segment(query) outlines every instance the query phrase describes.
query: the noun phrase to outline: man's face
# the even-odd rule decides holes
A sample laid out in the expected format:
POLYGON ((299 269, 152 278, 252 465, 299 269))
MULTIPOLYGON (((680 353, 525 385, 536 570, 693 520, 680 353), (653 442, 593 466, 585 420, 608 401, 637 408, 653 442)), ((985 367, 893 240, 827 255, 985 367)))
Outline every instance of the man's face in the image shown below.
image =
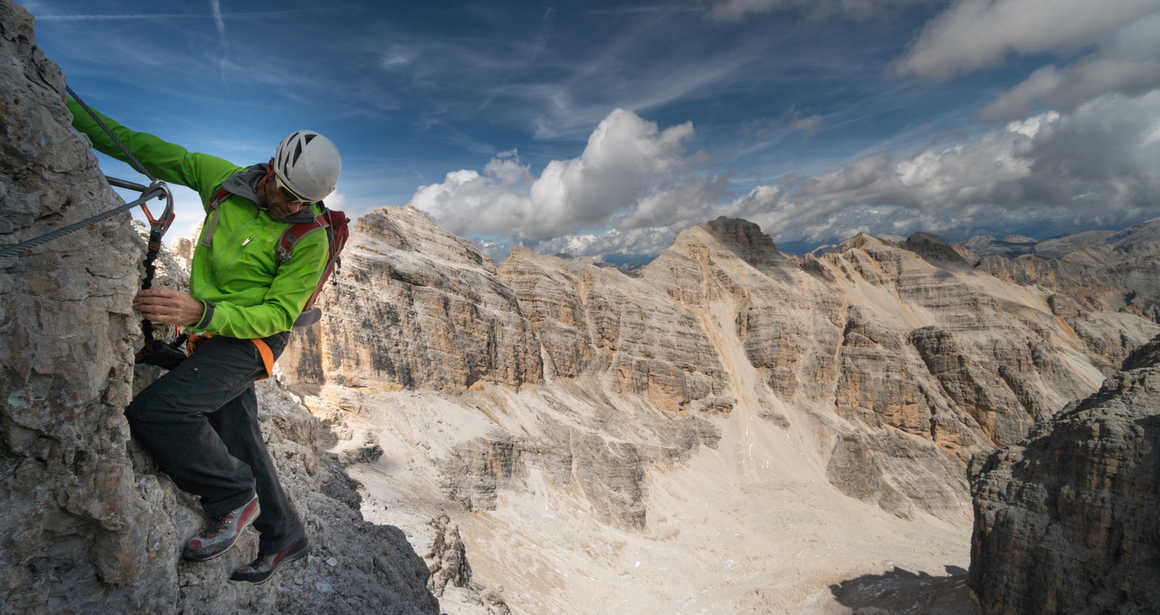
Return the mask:
POLYGON ((259 182, 259 193, 264 205, 272 217, 279 219, 294 215, 306 205, 297 200, 278 186, 275 176, 272 157, 269 162, 267 173, 259 182))

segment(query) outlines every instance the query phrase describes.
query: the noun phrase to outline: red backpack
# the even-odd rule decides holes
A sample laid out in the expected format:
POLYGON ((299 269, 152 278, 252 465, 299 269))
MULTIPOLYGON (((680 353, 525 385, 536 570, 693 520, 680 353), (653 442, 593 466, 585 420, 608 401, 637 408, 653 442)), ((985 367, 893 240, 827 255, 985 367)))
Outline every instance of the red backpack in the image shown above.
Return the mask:
POLYGON ((329 253, 327 264, 314 291, 305 304, 303 310, 294 323, 294 328, 302 328, 314 325, 321 317, 321 310, 313 305, 330 277, 341 265, 340 254, 349 236, 348 219, 342 211, 329 210, 320 200, 319 205, 323 211, 311 222, 293 224, 281 235, 277 248, 278 264, 289 260, 293 248, 300 239, 315 231, 324 230, 327 234, 329 253))
MULTIPOLYGON (((294 247, 302 238, 315 231, 322 230, 326 231, 329 248, 329 255, 326 267, 314 291, 305 304, 293 327, 300 328, 311 326, 321 318, 321 310, 314 305, 326 282, 341 265, 340 253, 349 237, 348 218, 342 211, 330 210, 321 201, 317 203, 323 211, 313 221, 293 224, 283 232, 276 248, 277 264, 289 261, 294 247)), ((223 188, 218 189, 208 207, 216 213, 217 206, 231 194, 223 188)), ((216 225, 216 217, 210 223, 216 225)))

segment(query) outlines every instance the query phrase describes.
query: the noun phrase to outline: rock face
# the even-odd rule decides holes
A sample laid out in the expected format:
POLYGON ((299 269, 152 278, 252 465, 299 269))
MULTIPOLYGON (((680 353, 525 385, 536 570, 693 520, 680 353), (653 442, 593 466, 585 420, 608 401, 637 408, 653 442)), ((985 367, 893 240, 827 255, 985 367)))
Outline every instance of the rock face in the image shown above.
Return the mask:
MULTIPOLYGON (((334 457, 323 452, 335 439, 303 406, 269 382, 261 384, 262 428, 284 484, 305 520, 314 547, 312 556, 262 587, 225 583, 230 570, 252 557, 258 545, 251 533, 228 556, 207 564, 184 564, 179 557, 180 543, 203 524, 196 501, 173 486, 132 442, 122 412, 141 381, 134 381, 133 353, 141 343, 139 321, 129 306, 141 282, 142 245, 125 213, 16 257, 0 258, 0 370, 0 613, 114 612, 203 613, 237 612, 346 613, 368 609, 392 613, 438 613, 438 604, 426 587, 427 569, 399 529, 365 522, 359 511, 359 496, 334 457)), ((0 0, 0 129, 0 244, 16 243, 111 208, 121 202, 105 184, 85 138, 71 130, 61 72, 33 45, 33 18, 9 1, 0 0)), ((168 278, 179 282, 183 276, 172 270, 168 278)), ((138 378, 152 376, 152 370, 139 370, 138 378)))
POLYGON ((1070 405, 1049 421, 1037 427, 1027 440, 976 460, 971 469, 975 516, 970 575, 970 583, 986 613, 1020 614, 1041 613, 1155 613, 1160 598, 1160 500, 1160 341, 1159 337, 1131 355, 1120 372, 1106 380, 1100 390, 1088 398, 1070 405))
POLYGON ((585 373, 598 373, 609 380, 617 393, 642 395, 659 409, 683 413, 707 398, 721 393, 725 385, 724 374, 699 320, 685 305, 657 293, 646 281, 626 275, 618 270, 580 263, 573 265, 556 257, 540 256, 521 248, 499 266, 499 279, 514 289, 521 308, 532 322, 557 377, 575 378, 585 373))
POLYGON ((319 301, 324 314, 321 326, 308 328, 301 343, 291 345, 281 360, 288 385, 338 384, 353 387, 402 388, 411 386, 461 391, 481 382, 514 386, 542 381, 541 354, 530 324, 521 313, 514 293, 496 279, 493 265, 474 245, 437 227, 428 217, 412 207, 379 209, 358 220, 343 254, 341 272, 319 301))

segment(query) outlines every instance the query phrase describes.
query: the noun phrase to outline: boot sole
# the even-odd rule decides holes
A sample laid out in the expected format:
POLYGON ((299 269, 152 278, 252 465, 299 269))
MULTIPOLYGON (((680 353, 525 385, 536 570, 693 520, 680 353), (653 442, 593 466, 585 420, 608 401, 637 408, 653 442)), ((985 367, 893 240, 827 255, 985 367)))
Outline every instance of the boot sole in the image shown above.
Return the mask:
POLYGON ((229 578, 229 581, 238 583, 243 582, 253 585, 261 585, 266 583, 272 579, 278 571, 283 566, 303 558, 309 554, 310 549, 308 545, 307 547, 297 553, 285 556, 271 571, 270 574, 260 580, 238 579, 229 578))

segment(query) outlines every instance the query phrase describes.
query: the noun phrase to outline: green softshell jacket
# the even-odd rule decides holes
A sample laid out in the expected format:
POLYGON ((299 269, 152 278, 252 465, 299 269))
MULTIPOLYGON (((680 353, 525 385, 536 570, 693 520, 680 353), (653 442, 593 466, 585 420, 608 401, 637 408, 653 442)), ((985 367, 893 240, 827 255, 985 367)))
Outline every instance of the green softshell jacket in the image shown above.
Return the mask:
MULTIPOLYGON (((191 333, 209 333, 237 338, 261 338, 290 330, 315 288, 328 261, 329 247, 325 232, 309 233, 294 246, 290 260, 279 265, 276 254, 277 244, 289 224, 272 218, 251 199, 232 194, 218 205, 219 218, 215 229, 203 228, 202 233, 212 232, 212 242, 200 237, 195 249, 190 278, 190 295, 203 303, 203 317, 198 323, 184 329, 191 333)), ((141 164, 160 180, 187 186, 197 191, 208 214, 208 205, 224 180, 247 168, 207 154, 195 153, 146 133, 129 130, 99 113, 101 119, 141 164)), ((69 99, 67 103, 73 115, 73 127, 89 136, 95 149, 129 163, 119 148, 75 100, 69 99)), ((314 205, 315 215, 321 213, 314 205)))

